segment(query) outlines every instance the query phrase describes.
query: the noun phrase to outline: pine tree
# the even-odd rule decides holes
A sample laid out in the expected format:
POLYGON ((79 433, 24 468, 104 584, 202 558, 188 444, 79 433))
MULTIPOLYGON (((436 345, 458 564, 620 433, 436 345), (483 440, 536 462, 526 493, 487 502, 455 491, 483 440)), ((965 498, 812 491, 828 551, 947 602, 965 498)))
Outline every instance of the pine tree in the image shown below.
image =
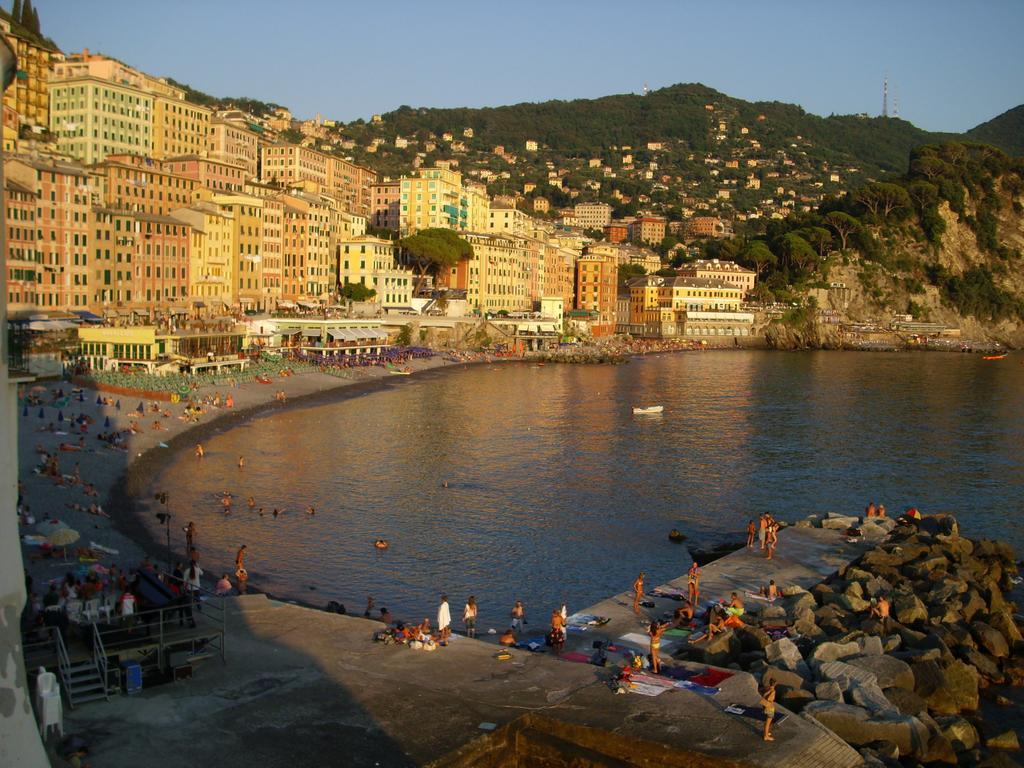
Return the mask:
POLYGON ((34 8, 32 10, 32 31, 37 35, 41 35, 41 29, 39 17, 38 9, 34 8))
POLYGON ((14 21, 20 24, 22 23, 22 0, 14 0, 11 14, 14 21))
POLYGON ((24 0, 22 8, 21 24, 30 32, 37 33, 35 14, 31 0, 24 0))

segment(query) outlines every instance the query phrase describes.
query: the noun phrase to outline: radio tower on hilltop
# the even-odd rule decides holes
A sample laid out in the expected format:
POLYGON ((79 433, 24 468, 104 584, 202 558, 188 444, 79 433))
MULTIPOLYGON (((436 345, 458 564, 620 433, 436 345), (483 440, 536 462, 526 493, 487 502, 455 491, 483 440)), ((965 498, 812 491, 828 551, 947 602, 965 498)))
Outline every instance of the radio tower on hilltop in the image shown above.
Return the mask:
POLYGON ((888 79, 886 75, 883 81, 883 104, 882 117, 888 117, 888 79))

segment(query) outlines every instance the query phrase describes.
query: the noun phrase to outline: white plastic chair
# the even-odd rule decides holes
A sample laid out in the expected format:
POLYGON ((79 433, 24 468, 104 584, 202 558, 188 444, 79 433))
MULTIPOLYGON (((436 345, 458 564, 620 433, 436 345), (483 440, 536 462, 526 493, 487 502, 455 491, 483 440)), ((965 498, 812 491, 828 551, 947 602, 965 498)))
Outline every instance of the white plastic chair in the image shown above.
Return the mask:
POLYGON ((81 613, 86 620, 96 622, 99 618, 100 606, 100 602, 99 598, 94 598, 85 602, 81 613))
POLYGON ((62 704, 60 687, 55 674, 40 666, 36 686, 36 707, 38 713, 40 732, 45 739, 51 727, 55 727, 59 735, 63 738, 62 704))
POLYGON ((75 599, 70 599, 66 601, 65 608, 68 618, 72 621, 77 621, 81 615, 82 609, 82 601, 75 599))

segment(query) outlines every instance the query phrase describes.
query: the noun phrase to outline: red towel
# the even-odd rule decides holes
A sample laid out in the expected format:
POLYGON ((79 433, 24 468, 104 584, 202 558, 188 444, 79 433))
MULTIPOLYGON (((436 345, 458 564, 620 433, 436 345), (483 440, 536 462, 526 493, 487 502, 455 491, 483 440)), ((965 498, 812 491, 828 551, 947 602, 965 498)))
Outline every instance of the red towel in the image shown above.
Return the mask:
POLYGON ((690 678, 690 681, 699 685, 710 687, 717 687, 723 681, 733 676, 732 672, 721 670, 708 668, 705 672, 697 676, 690 678))

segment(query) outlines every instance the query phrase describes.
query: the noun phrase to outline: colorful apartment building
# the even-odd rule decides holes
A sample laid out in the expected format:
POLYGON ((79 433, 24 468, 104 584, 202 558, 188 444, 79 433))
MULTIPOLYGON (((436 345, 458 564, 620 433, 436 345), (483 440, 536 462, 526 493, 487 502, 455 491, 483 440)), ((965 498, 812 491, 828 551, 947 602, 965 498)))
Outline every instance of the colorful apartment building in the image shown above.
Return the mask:
POLYGON ((684 277, 663 277, 652 275, 636 278, 629 282, 630 294, 630 331, 633 335, 656 338, 683 336, 745 336, 750 334, 754 318, 753 314, 742 310, 742 293, 739 287, 718 280, 684 277))
POLYGON ((336 278, 333 255, 330 246, 330 207, 321 197, 302 192, 289 192, 281 196, 283 206, 283 259, 282 296, 284 300, 317 305, 327 302, 334 287, 336 278))
POLYGON ((472 310, 485 313, 532 311, 534 298, 530 295, 531 273, 540 266, 531 259, 531 251, 522 239, 489 234, 467 233, 463 235, 473 248, 473 256, 460 261, 446 276, 447 286, 466 291, 467 304, 472 310))
POLYGON ((729 223, 717 217, 707 216, 697 216, 686 221, 684 229, 686 236, 693 239, 712 238, 722 238, 731 236, 732 229, 729 223))
POLYGON ((398 231, 400 226, 400 182, 396 180, 379 182, 371 186, 371 200, 370 221, 372 226, 377 229, 386 229, 398 231))
POLYGON ((263 198, 262 243, 261 247, 262 265, 262 283, 263 307, 268 310, 275 309, 282 299, 283 281, 283 247, 284 203, 276 196, 263 198))
POLYGON ((91 176, 80 164, 29 158, 12 158, 5 163, 5 176, 32 190, 36 198, 35 222, 37 269, 36 302, 40 309, 81 310, 87 308, 89 292, 88 261, 88 245, 90 238, 89 210, 93 202, 91 176))
POLYGON ((665 239, 667 220, 661 216, 643 215, 636 218, 631 226, 631 239, 635 242, 658 245, 665 239))
POLYGON ((524 212, 516 209, 514 205, 493 203, 489 208, 486 232, 507 236, 520 236, 526 233, 531 226, 532 220, 530 216, 524 212))
POLYGON ((403 236, 428 228, 467 229, 469 224, 469 200, 463 193, 461 173, 436 167, 427 169, 420 169, 417 176, 404 177, 400 178, 400 190, 399 233, 403 236))
POLYGON ((613 257, 595 254, 584 254, 577 259, 576 266, 575 309, 590 312, 589 327, 591 335, 596 336, 614 335, 616 325, 617 265, 613 257))
POLYGON ((7 310, 13 313, 22 313, 37 307, 37 285, 42 279, 40 256, 36 249, 37 239, 35 222, 36 212, 36 197, 34 188, 5 175, 3 194, 4 225, 6 230, 6 247, 5 262, 7 310))
POLYGON ((176 311, 187 311, 186 303, 188 298, 190 228, 186 223, 166 215, 99 207, 92 208, 92 225, 95 238, 90 269, 90 296, 89 309, 97 313, 148 316, 176 311))
POLYGON ((157 159, 164 159, 186 155, 196 155, 207 152, 213 110, 184 100, 183 94, 180 98, 161 94, 154 96, 152 156, 157 159))
POLYGON ((18 69, 13 82, 3 93, 4 129, 4 152, 10 152, 15 148, 21 126, 49 129, 49 101, 47 85, 51 69, 51 61, 59 55, 59 51, 40 37, 30 32, 4 12, 0 19, 0 29, 16 56, 18 69), (11 120, 9 127, 7 121, 9 116, 11 120))
MULTIPOLYGON (((247 310, 266 309, 265 303, 262 270, 263 218, 264 198, 242 193, 214 193, 209 199, 225 213, 230 215, 233 226, 232 240, 233 252, 231 272, 234 282, 232 294, 234 303, 247 310)), ((205 191, 201 196, 207 198, 205 191)))
POLYGON ((708 260, 700 259, 683 265, 679 268, 679 275, 683 277, 717 280, 738 287, 741 291, 741 296, 746 297, 753 290, 756 279, 756 273, 731 261, 714 259, 708 260))
POLYGON ((169 157, 161 166, 172 173, 195 180, 201 186, 216 192, 243 192, 247 181, 245 172, 242 166, 192 154, 169 157))
POLYGON ((217 114, 211 117, 206 151, 211 159, 243 167, 246 180, 257 178, 260 158, 260 134, 253 128, 253 124, 244 113, 236 110, 217 114))
POLYGON ((613 221, 603 227, 604 238, 611 243, 621 243, 629 240, 630 226, 630 222, 620 221, 613 221))
POLYGON ((234 231, 233 213, 212 202, 200 201, 187 208, 176 209, 170 216, 189 226, 190 236, 188 282, 189 305, 196 315, 222 314, 225 309, 235 306, 235 285, 233 277, 234 231))
POLYGON ((576 225, 584 229, 601 230, 612 222, 612 206, 606 203, 591 203, 579 203, 575 205, 573 210, 576 221, 576 225))
POLYGON ((93 166, 92 170, 101 177, 101 187, 104 207, 152 213, 166 216, 173 210, 191 205, 200 183, 196 180, 170 171, 171 164, 135 155, 110 155, 103 161, 93 166))
POLYGON ((383 311, 409 308, 411 304, 414 279, 412 272, 396 265, 396 245, 391 241, 365 235, 338 242, 340 255, 339 280, 342 286, 352 283, 360 283, 377 292, 374 301, 380 304, 383 311))
POLYGON ((48 81, 50 131, 55 137, 59 151, 87 164, 99 163, 111 155, 131 154, 151 157, 153 152, 153 115, 155 98, 153 94, 115 80, 101 78, 91 74, 61 74, 60 65, 56 65, 54 73, 48 81))

